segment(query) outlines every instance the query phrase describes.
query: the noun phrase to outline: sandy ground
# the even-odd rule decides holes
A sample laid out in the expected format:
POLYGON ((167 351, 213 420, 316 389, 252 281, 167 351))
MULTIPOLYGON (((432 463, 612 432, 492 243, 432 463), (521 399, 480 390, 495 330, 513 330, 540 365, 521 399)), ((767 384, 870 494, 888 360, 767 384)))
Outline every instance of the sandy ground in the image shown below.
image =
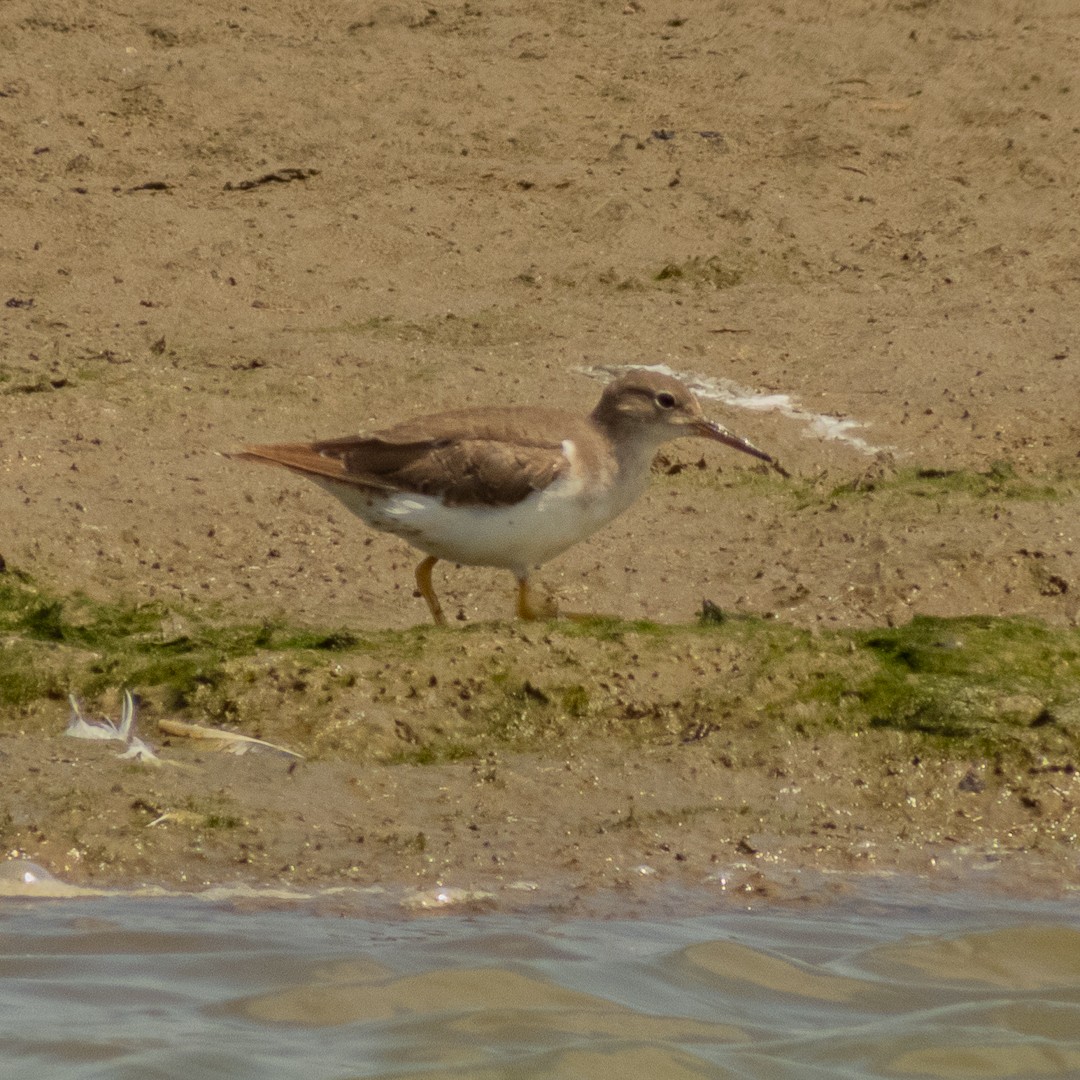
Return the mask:
MULTIPOLYGON (((1023 614, 1075 626, 1080 588, 1077 539, 1080 103, 1080 16, 1074 4, 843 2, 807 6, 748 3, 324 3, 309 11, 274 0, 244 5, 8 1, 0 21, 0 556, 52 590, 358 630, 412 626, 427 616, 412 587, 415 554, 400 541, 368 532, 314 486, 222 457, 237 444, 336 436, 449 405, 540 402, 585 410, 599 393, 598 368, 655 363, 703 380, 709 412, 783 460, 790 482, 710 445, 678 444, 639 507, 544 570, 543 580, 568 608, 687 622, 706 596, 722 607, 813 626, 880 625, 922 614, 1023 614), (930 498, 887 483, 911 469, 1011 476, 1049 495, 930 498), (881 497, 828 500, 829 491, 846 485, 881 497)), ((475 876, 538 877, 588 868, 609 884, 686 840, 605 829, 633 790, 650 790, 670 810, 699 801, 688 782, 775 796, 758 771, 733 772, 703 750, 651 751, 630 769, 600 744, 559 759, 498 761, 506 789, 475 853, 457 828, 422 874, 475 876), (577 855, 509 819, 541 819, 551 810, 594 838, 577 855)), ((251 785, 240 802, 296 799, 259 838, 271 854, 246 857, 232 839, 208 872, 174 862, 188 847, 146 844, 144 862, 50 853, 57 870, 101 879, 212 877, 230 860, 253 880, 281 873, 355 880, 410 879, 409 853, 379 857, 342 836, 431 834, 435 786, 477 800, 476 763, 407 771, 323 761, 328 779, 271 783, 272 758, 244 780, 233 764, 206 788, 251 785), (325 841, 280 823, 302 812, 319 819, 325 841), (385 794, 406 784, 424 788, 425 798, 385 794)), ((439 567, 437 584, 453 623, 503 619, 512 608, 506 574, 439 567)), ((40 784, 70 784, 70 753, 32 729, 12 739, 0 760, 6 798, 36 760, 40 784)), ((814 866, 813 846, 729 822, 692 842, 695 871, 765 848, 799 847, 814 866)), ((47 801, 8 805, 7 848, 44 859, 34 828, 47 801)), ((987 818, 980 852, 1014 828, 1015 849, 1040 846, 1017 796, 1014 819, 987 818)), ((894 817, 881 826, 890 866, 924 866, 894 817)), ((824 746, 822 760, 884 775, 883 752, 824 746)), ((142 799, 150 816, 180 795, 133 793, 118 779, 117 807, 142 799)), ((85 799, 106 799, 114 784, 105 774, 85 799)), ((923 783, 898 779, 897 806, 923 783)), ((924 822, 951 847, 945 817, 924 822)), ((1058 817, 1068 817, 1077 792, 1069 785, 1058 817)))

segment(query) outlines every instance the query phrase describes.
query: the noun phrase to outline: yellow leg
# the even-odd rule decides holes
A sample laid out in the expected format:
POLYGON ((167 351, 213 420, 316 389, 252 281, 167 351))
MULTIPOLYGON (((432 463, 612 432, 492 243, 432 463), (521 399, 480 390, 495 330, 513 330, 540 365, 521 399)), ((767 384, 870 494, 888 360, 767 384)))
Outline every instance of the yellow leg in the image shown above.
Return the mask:
POLYGON ((527 579, 518 579, 517 612, 519 618, 531 621, 558 618, 564 618, 574 621, 585 621, 601 617, 589 612, 580 612, 560 610, 553 600, 548 599, 541 602, 539 606, 535 606, 527 579))
POLYGON ((420 563, 415 572, 415 578, 419 591, 429 606, 435 625, 446 626, 446 619, 432 584, 432 571, 438 560, 435 556, 429 556, 420 563))
POLYGON ((559 613, 555 605, 547 600, 538 607, 534 606, 528 580, 523 578, 518 580, 517 607, 517 614, 520 619, 532 621, 557 617, 559 613))

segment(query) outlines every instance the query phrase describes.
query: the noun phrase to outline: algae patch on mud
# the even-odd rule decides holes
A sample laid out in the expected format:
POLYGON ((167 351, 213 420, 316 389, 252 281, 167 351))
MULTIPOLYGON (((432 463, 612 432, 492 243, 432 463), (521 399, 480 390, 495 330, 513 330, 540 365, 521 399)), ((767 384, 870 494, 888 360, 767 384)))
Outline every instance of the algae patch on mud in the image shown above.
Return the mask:
POLYGON ((107 708, 123 686, 137 694, 143 717, 180 716, 288 744, 309 756, 421 765, 483 757, 493 749, 552 753, 599 738, 640 746, 700 742, 718 734, 764 726, 800 737, 826 731, 890 730, 940 754, 977 755, 1072 753, 1080 727, 1080 632, 1016 617, 916 618, 903 627, 812 632, 777 621, 707 612, 696 625, 664 625, 608 619, 367 633, 292 627, 280 622, 243 624, 159 604, 127 605, 46 593, 20 572, 0 577, 0 732, 24 729, 59 711, 71 692, 92 706, 107 708))

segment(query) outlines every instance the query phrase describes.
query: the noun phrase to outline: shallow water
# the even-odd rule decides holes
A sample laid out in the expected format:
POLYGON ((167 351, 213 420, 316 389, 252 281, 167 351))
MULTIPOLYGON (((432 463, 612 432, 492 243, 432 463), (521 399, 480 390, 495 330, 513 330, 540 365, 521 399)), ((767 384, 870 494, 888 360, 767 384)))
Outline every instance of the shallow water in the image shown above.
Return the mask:
POLYGON ((730 908, 688 918, 566 919, 551 915, 427 915, 401 920, 318 916, 306 910, 245 911, 198 898, 0 899, 0 1074, 7 1078, 220 1077, 630 1078, 1003 1077, 1080 1076, 1080 909, 1074 901, 1008 901, 970 894, 931 897, 878 885, 878 891, 824 907, 730 908))

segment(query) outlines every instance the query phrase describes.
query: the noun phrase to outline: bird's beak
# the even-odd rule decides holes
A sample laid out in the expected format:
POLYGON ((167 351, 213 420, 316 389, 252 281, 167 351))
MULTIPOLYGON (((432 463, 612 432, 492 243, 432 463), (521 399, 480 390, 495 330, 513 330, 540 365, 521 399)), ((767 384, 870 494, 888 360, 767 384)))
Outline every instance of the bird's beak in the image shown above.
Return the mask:
POLYGON ((773 458, 768 454, 760 450, 748 441, 732 433, 720 425, 704 419, 694 421, 692 428, 692 434, 720 442, 730 447, 741 451, 766 462, 773 463, 773 458))

